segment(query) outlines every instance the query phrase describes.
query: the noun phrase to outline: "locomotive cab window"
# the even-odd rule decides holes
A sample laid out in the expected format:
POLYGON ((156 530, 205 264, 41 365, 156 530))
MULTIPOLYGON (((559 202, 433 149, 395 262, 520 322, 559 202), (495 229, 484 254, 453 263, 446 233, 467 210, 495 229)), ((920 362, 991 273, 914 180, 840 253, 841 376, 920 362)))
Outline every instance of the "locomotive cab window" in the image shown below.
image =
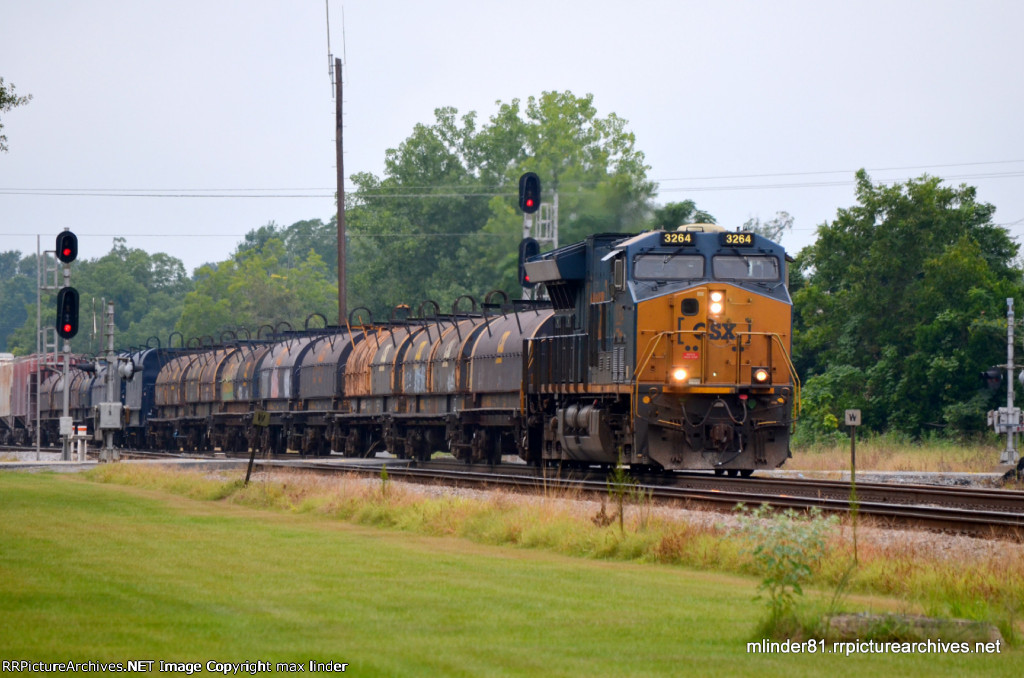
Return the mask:
POLYGON ((620 255, 615 258, 613 264, 613 280, 614 288, 619 291, 625 290, 626 283, 625 278, 625 264, 624 257, 620 255))
POLYGON ((636 256, 633 261, 633 278, 643 280, 689 280, 702 279, 704 275, 704 258, 700 255, 677 255, 670 254, 645 254, 636 256))
POLYGON ((780 279, 779 263, 777 257, 767 256, 744 256, 718 255, 713 257, 713 273, 715 279, 723 280, 776 281, 780 279))

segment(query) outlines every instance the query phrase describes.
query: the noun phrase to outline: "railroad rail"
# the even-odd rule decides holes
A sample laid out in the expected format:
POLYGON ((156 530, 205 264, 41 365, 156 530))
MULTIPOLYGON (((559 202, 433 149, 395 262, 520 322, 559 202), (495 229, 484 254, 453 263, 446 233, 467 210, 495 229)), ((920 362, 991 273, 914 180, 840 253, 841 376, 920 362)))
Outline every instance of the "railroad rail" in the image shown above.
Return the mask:
MULTIPOLYGON (((890 527, 913 527, 970 534, 981 537, 1024 539, 1024 492, 1016 490, 856 482, 857 515, 869 517, 879 524, 890 527)), ((518 464, 493 466, 446 462, 408 462, 397 459, 346 459, 344 463, 288 456, 255 460, 260 469, 379 475, 384 465, 390 478, 422 483, 442 483, 463 487, 502 488, 519 492, 562 492, 593 496, 608 495, 609 481, 605 472, 595 469, 561 471, 518 464)), ((756 477, 740 479, 688 472, 657 475, 643 475, 629 481, 652 500, 689 508, 731 511, 739 504, 765 504, 782 509, 808 510, 815 507, 825 512, 843 515, 852 513, 851 483, 837 480, 756 477)), ((242 464, 238 457, 134 451, 123 451, 122 457, 202 462, 216 461, 242 464)))
MULTIPOLYGON (((973 488, 947 488, 917 485, 893 485, 877 483, 856 483, 857 512, 887 526, 908 526, 944 531, 962 532, 984 537, 1024 539, 1024 492, 973 488)), ((709 476, 698 478, 691 474, 683 476, 665 476, 661 483, 640 482, 635 487, 653 500, 696 508, 708 508, 727 511, 739 504, 767 504, 774 507, 804 510, 816 507, 827 513, 851 514, 850 483, 802 479, 740 479, 709 476)), ((515 470, 455 470, 449 465, 409 464, 387 468, 388 477, 416 482, 440 482, 467 487, 500 487, 514 491, 546 492, 562 491, 595 496, 607 495, 610 486, 607 478, 596 479, 592 471, 556 475, 541 469, 516 465, 515 470)), ((327 472, 380 474, 380 459, 375 464, 345 465, 317 462, 286 462, 265 459, 259 463, 264 468, 283 468, 327 472)))

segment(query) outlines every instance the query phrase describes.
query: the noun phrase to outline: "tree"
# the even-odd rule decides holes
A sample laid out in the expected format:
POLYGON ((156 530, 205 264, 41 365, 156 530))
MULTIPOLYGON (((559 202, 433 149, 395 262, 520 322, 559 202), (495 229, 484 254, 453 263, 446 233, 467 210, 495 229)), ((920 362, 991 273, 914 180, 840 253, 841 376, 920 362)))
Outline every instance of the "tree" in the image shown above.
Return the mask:
POLYGON ((759 217, 754 217, 746 221, 742 226, 742 230, 757 233, 775 242, 779 242, 784 234, 792 229, 794 221, 793 217, 784 211, 778 211, 773 219, 762 222, 759 217))
POLYGON ((627 230, 642 225, 655 187, 646 177, 647 167, 624 120, 613 114, 599 117, 591 95, 577 97, 570 92, 544 92, 540 97, 501 103, 486 124, 480 125, 474 111, 461 116, 455 108, 437 108, 433 125, 418 124, 399 148, 387 150, 383 179, 368 173, 352 176, 357 186, 348 211, 350 295, 384 315, 393 305, 433 298, 445 306, 462 293, 482 294, 496 287, 518 297, 515 260, 522 229, 522 215, 515 209, 518 178, 525 171, 534 170, 542 177, 546 202, 558 191, 560 240, 567 244, 594 232, 627 230))
POLYGON ((697 209, 695 202, 691 200, 686 201, 669 203, 654 210, 653 215, 653 228, 668 230, 674 230, 683 224, 704 223, 716 223, 715 218, 710 214, 702 210, 697 209))
POLYGON ((236 248, 233 257, 252 250, 262 252, 268 241, 277 238, 285 247, 284 264, 289 267, 296 266, 305 259, 310 251, 314 251, 320 256, 326 267, 330 276, 337 277, 337 254, 336 221, 332 220, 326 224, 319 219, 312 219, 297 222, 287 227, 280 227, 272 221, 257 229, 250 230, 236 248))
POLYGON ((863 170, 857 173, 857 206, 839 210, 835 221, 818 226, 818 240, 799 254, 796 267, 807 282, 795 292, 795 353, 809 393, 814 393, 824 409, 809 417, 812 427, 851 406, 865 409, 865 424, 878 430, 891 428, 919 436, 933 430, 957 434, 983 429, 990 395, 980 391, 976 373, 1005 357, 1005 323, 1000 327, 1007 297, 1021 299, 1020 273, 1013 268, 1018 249, 1006 230, 993 224, 994 206, 977 202, 975 188, 943 186, 941 179, 926 176, 890 186, 874 184, 863 170))
POLYGON ((35 322, 36 282, 36 259, 34 255, 23 257, 19 251, 0 252, 0 353, 17 350, 20 354, 35 350, 34 328, 35 322), (30 317, 33 320, 24 340, 16 340, 15 333, 26 324, 30 317))
MULTIPOLYGON (((122 348, 144 345, 152 335, 165 342, 180 315, 182 299, 191 286, 181 261, 163 253, 149 254, 142 250, 126 247, 124 239, 115 237, 111 251, 102 257, 90 260, 80 259, 73 264, 73 284, 80 292, 80 333, 73 341, 74 351, 82 353, 99 353, 107 348, 103 341, 105 302, 114 301, 115 347, 122 348)), ((4 321, 0 327, 0 342, 6 341, 8 349, 21 354, 35 352, 36 296, 36 256, 30 256, 21 260, 14 271, 6 264, 12 259, 5 253, 0 256, 0 270, 13 273, 11 277, 0 276, 0 317, 4 321)), ((42 319, 44 326, 52 326, 55 310, 52 291, 42 297, 42 319)))
MULTIPOLYGON (((32 98, 31 94, 24 96, 17 96, 15 93, 15 86, 12 84, 5 86, 3 78, 0 76, 0 113, 6 113, 16 107, 26 105, 32 98)), ((8 150, 6 135, 0 133, 0 151, 7 152, 8 150)), ((3 128, 3 124, 0 120, 0 132, 3 128)))
POLYGON ((246 327, 254 337, 261 325, 277 326, 283 320, 296 329, 302 328, 309 314, 320 313, 329 319, 334 317, 337 301, 337 288, 329 279, 325 263, 316 252, 310 251, 305 258, 292 268, 287 265, 288 255, 281 239, 273 237, 263 243, 261 247, 244 250, 216 267, 205 266, 198 269, 194 290, 186 295, 177 329, 187 338, 208 336, 218 341, 223 331, 246 327))

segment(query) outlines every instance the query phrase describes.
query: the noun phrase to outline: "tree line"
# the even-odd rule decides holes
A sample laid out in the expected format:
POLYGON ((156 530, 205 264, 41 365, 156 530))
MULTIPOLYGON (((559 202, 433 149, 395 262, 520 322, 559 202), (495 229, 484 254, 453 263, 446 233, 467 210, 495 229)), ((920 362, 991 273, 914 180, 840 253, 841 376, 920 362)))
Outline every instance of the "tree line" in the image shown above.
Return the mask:
MULTIPOLYGON (((1006 230, 993 223, 994 206, 978 202, 974 187, 945 185, 940 178, 926 176, 893 185, 875 184, 863 170, 857 174, 856 203, 817 228, 816 242, 798 253, 790 271, 794 305, 794 359, 804 385, 800 437, 807 441, 837 437, 844 408, 862 408, 868 427, 914 435, 962 436, 984 430, 984 414, 999 397, 983 387, 978 372, 1005 360, 1005 298, 1022 299, 1019 249, 1006 230)), ((542 96, 502 103, 488 120, 441 107, 430 124, 418 124, 399 146, 386 152, 384 174, 358 173, 351 177, 357 188, 346 196, 348 307, 366 306, 377 319, 387 318, 392 307, 434 299, 444 308, 463 293, 479 296, 494 288, 518 298, 517 255, 523 220, 516 207, 516 185, 521 173, 532 170, 544 178, 545 193, 558 192, 561 245, 597 232, 632 232, 716 219, 689 200, 657 206, 645 159, 623 118, 599 115, 591 95, 579 97, 569 92, 545 92, 542 96)), ((336 221, 306 220, 285 227, 271 223, 249 231, 228 259, 200 267, 189 277, 179 259, 129 248, 119 239, 105 256, 75 262, 75 283, 82 297, 82 332, 75 341, 75 351, 100 352, 102 299, 114 301, 117 344, 124 348, 167 340, 172 332, 217 342, 224 332, 247 328, 253 335, 261 325, 301 327, 313 312, 335 321, 337 297, 336 221)), ((35 351, 36 258, 11 251, 0 253, 0 350, 24 354, 35 351)), ((753 219, 742 225, 776 239, 792 225, 792 218, 782 211, 768 220, 753 219)), ((52 323, 53 309, 44 297, 44 323, 52 323)))

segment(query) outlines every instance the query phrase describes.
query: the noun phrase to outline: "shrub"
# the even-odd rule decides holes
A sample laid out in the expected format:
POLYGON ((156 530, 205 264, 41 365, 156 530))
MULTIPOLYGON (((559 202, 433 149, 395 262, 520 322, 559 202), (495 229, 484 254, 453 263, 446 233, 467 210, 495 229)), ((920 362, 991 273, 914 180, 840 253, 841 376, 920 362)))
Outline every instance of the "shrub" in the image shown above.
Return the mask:
POLYGON ((751 554, 762 577, 759 589, 767 594, 770 615, 769 627, 780 629, 792 626, 796 597, 803 594, 802 584, 811 578, 814 567, 824 555, 828 532, 839 522, 836 517, 823 518, 819 509, 813 508, 806 517, 801 517, 791 508, 776 514, 765 504, 753 510, 741 505, 737 509, 739 513, 739 532, 747 543, 745 550, 751 554))

